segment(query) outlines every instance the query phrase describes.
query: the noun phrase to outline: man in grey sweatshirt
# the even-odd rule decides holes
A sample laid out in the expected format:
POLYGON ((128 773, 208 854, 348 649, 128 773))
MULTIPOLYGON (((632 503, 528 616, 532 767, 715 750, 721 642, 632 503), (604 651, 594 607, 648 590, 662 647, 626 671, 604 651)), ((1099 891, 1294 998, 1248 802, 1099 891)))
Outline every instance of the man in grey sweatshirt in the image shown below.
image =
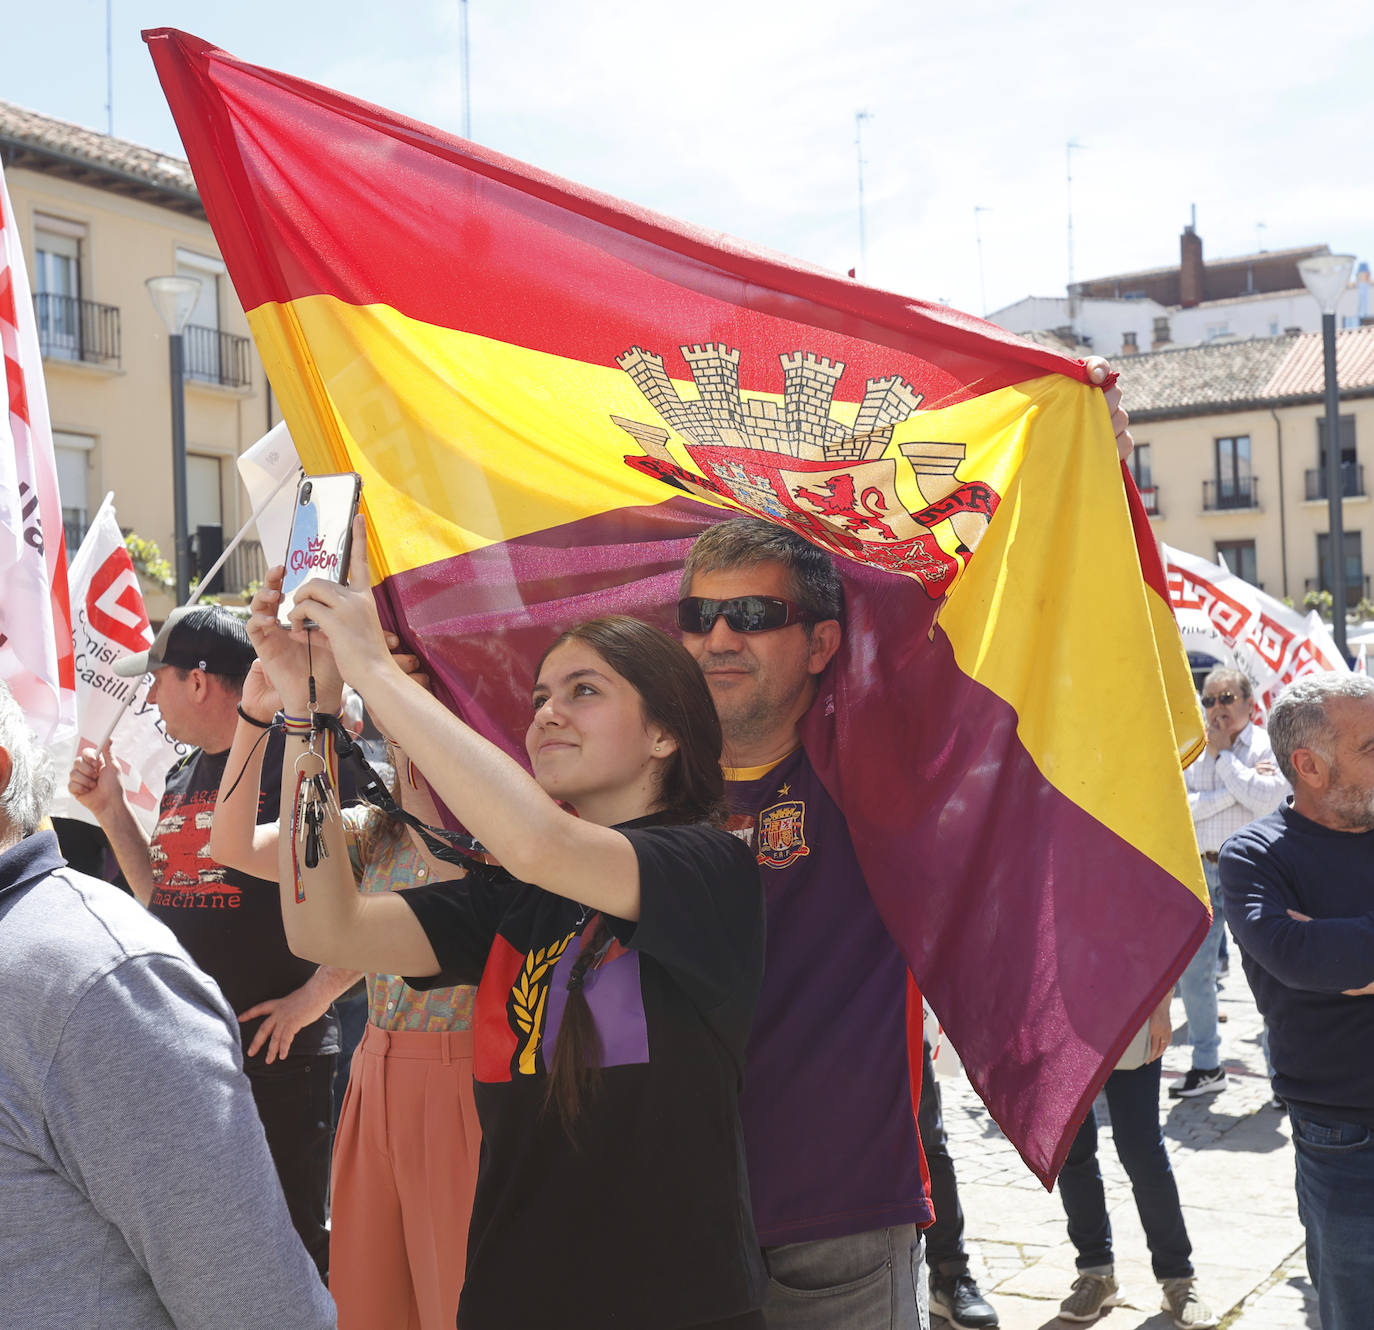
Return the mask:
POLYGON ((243 1067, 237 1022, 216 986, 196 967, 166 927, 122 892, 68 868, 52 833, 38 831, 54 789, 52 770, 5 685, 0 687, 0 1048, 0 1326, 44 1330, 100 1325, 111 1330, 276 1330, 329 1330, 337 1324, 333 1305, 291 1223, 243 1067))

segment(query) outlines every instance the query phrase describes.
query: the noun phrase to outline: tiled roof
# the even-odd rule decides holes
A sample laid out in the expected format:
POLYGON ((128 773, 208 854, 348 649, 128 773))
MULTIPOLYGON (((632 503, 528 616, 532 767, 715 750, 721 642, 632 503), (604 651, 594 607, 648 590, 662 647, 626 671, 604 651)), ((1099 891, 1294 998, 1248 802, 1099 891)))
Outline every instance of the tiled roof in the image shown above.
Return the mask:
MULTIPOLYGON (((1321 333, 1312 333, 1297 337, 1290 353, 1278 367, 1264 389, 1264 396, 1283 397, 1324 393, 1325 378, 1324 357, 1321 333)), ((1337 379, 1343 391, 1374 387, 1374 326, 1338 331, 1336 338, 1337 379)))
MULTIPOLYGON (((1320 397, 1325 385, 1320 332, 1232 342, 1218 342, 1113 359, 1113 367, 1120 371, 1124 407, 1138 420, 1252 407, 1320 397)), ((1343 393, 1374 391, 1374 326, 1337 333, 1338 375, 1343 393)))
POLYGON ((116 181, 142 192, 146 197, 174 196, 185 210, 188 203, 198 208, 198 193, 187 161, 56 118, 0 101, 0 144, 6 151, 6 160, 15 164, 53 170, 85 179, 90 183, 102 183, 93 177, 108 177, 109 186, 118 188, 116 181))

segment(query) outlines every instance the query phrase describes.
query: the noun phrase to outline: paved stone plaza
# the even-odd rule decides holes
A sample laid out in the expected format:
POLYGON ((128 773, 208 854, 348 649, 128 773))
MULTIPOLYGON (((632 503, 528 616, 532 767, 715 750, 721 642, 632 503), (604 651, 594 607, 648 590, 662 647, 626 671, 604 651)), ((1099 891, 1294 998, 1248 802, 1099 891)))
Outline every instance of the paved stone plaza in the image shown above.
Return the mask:
MULTIPOLYGON (((1222 1093, 1186 1100, 1169 1100, 1166 1088, 1192 1065, 1181 1001, 1173 1001, 1175 1042, 1165 1055, 1162 1103, 1165 1135, 1180 1190, 1201 1291, 1228 1330, 1318 1330, 1317 1304, 1306 1274, 1302 1228, 1297 1219, 1289 1125, 1285 1114, 1268 1107, 1271 1094, 1259 1046, 1260 1021, 1232 943, 1232 969, 1220 993, 1222 1056, 1232 1082, 1222 1093)), ((1056 1313, 1076 1274, 1058 1193, 1047 1194, 1011 1148, 961 1074, 942 1080, 946 1125, 959 1178, 972 1272, 999 1314, 1003 1330, 1066 1330, 1056 1313)), ((1172 1324, 1164 1313, 1126 1176, 1112 1148, 1106 1103, 1099 1098, 1100 1157, 1112 1223, 1117 1277, 1127 1304, 1106 1313, 1099 1323, 1108 1330, 1164 1330, 1172 1324)))

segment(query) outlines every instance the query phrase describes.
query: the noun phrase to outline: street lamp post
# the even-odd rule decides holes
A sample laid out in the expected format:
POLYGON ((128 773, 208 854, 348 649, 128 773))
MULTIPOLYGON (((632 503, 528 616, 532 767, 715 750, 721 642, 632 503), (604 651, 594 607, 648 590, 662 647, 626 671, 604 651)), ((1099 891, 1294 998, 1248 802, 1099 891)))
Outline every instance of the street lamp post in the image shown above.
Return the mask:
POLYGON ((1340 469, 1339 385, 1337 374, 1335 320, 1338 303, 1348 284, 1355 257, 1350 255, 1319 255, 1300 261, 1298 267, 1307 290, 1317 301, 1322 312, 1325 394, 1325 464, 1329 519, 1328 552, 1330 563, 1334 643, 1342 658, 1348 662, 1346 623, 1346 587, 1343 542, 1343 500, 1340 469))
POLYGON ((176 597, 177 605, 184 605, 189 597, 189 547, 185 420, 183 331, 199 296, 201 283, 195 278, 176 276, 159 276, 145 280, 150 296, 168 331, 171 397, 176 597))

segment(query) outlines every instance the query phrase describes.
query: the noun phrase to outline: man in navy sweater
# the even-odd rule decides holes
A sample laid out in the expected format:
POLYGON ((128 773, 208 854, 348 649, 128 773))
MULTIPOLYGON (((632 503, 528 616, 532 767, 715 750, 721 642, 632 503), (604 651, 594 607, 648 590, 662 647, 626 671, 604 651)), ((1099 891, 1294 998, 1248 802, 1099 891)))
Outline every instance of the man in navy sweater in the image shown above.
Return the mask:
POLYGON ((1299 1214, 1306 1230, 1308 1269, 1318 1293, 1323 1330, 1348 1330, 1369 1325, 1374 1296, 1374 872, 1374 678, 1351 674, 1326 674, 1293 683, 1274 704, 1267 726, 1277 762, 1294 790, 1293 802, 1231 836, 1221 851, 1220 872, 1226 917, 1240 944, 1246 974, 1268 1028, 1275 1090, 1288 1104, 1295 1147, 1299 1214))

